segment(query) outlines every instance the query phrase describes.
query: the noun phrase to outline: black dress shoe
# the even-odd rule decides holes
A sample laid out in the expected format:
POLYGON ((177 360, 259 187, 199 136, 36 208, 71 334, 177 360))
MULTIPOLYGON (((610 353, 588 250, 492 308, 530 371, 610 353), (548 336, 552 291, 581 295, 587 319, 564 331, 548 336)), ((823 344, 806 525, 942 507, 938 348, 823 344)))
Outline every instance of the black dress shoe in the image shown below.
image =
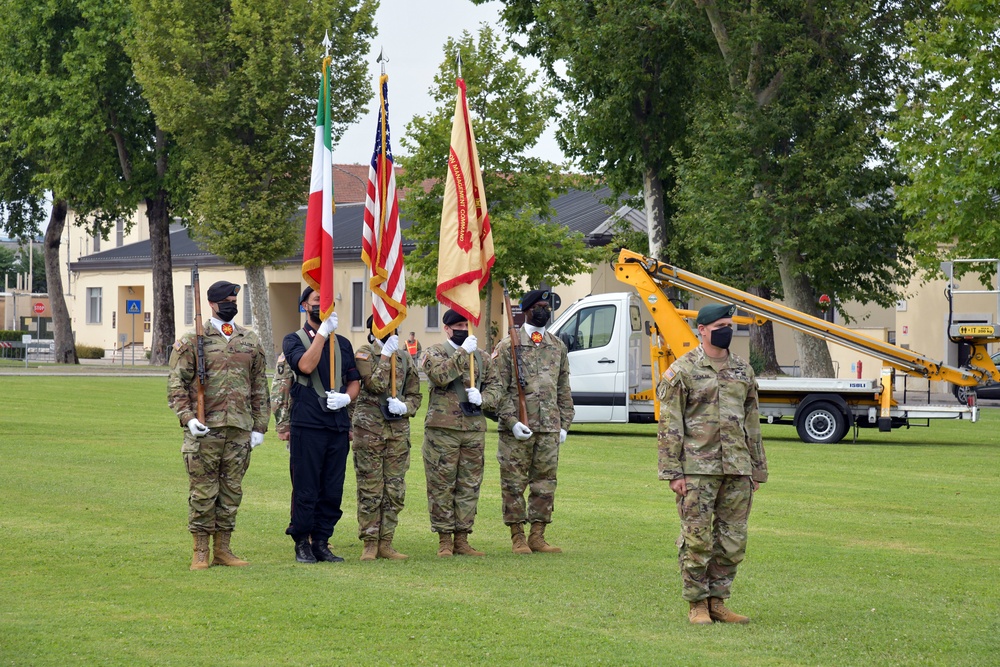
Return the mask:
POLYGON ((329 548, 327 540, 312 543, 312 553, 316 561, 329 562, 344 562, 344 559, 332 553, 329 548))
POLYGON ((317 559, 314 555, 308 539, 304 539, 295 543, 295 556, 298 563, 313 564, 317 563, 317 559))

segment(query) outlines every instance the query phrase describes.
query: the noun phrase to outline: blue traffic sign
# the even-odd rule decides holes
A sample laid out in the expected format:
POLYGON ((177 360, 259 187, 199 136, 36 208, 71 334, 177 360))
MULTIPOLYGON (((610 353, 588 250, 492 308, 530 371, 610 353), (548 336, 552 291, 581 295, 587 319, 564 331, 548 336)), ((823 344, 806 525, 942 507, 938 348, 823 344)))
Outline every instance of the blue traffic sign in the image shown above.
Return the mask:
POLYGON ((141 314, 141 300, 126 300, 126 313, 135 315, 136 314, 141 314))

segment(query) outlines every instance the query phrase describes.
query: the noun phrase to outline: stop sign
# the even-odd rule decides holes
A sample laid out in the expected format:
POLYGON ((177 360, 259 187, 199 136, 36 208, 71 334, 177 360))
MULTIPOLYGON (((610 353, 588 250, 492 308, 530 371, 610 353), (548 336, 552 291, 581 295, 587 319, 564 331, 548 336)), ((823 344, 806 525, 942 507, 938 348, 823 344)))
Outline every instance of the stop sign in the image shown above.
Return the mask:
POLYGON ((33 309, 36 314, 42 314, 45 310, 45 306, 43 303, 39 302, 34 304, 33 309))

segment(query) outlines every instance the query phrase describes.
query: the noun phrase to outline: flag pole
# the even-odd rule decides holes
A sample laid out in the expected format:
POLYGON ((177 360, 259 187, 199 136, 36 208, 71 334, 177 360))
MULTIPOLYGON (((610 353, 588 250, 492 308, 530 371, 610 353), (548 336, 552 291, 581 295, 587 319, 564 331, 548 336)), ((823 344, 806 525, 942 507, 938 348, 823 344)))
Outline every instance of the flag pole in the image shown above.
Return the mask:
MULTIPOLYGON (((321 44, 324 48, 324 58, 322 62, 323 74, 323 92, 325 120, 325 124, 329 127, 329 89, 328 70, 330 61, 330 57, 329 53, 332 42, 329 37, 329 31, 326 29, 324 38, 321 44)), ((330 390, 336 391, 340 388, 339 379, 335 377, 336 373, 336 349, 334 346, 338 344, 336 340, 336 334, 334 330, 328 339, 328 343, 330 386, 330 390)), ((328 259, 332 262, 332 256, 328 259)), ((329 289, 333 289, 332 283, 329 289)))
MULTIPOLYGON (((388 175, 380 174, 380 185, 379 189, 380 201, 379 230, 384 233, 385 226, 387 189, 388 185, 388 175)), ((376 62, 381 65, 381 75, 379 83, 380 109, 385 109, 385 103, 382 77, 387 83, 386 66, 388 59, 384 54, 384 47, 382 47, 376 62)), ((387 162, 384 158, 388 142, 387 119, 385 113, 380 113, 381 134, 383 138, 382 149, 382 155, 378 158, 383 165, 387 162)), ((397 398, 396 382, 397 364, 396 354, 394 352, 390 359, 390 381, 391 385, 390 396, 397 398)), ((394 332, 398 337, 398 328, 394 332)))

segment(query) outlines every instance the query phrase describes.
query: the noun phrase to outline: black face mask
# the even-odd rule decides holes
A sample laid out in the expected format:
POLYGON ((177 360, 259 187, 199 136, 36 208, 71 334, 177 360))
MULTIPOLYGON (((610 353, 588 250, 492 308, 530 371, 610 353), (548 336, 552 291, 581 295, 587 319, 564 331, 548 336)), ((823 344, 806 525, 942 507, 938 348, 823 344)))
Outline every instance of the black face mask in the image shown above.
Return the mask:
POLYGON ((544 327, 549 322, 550 316, 550 311, 540 308, 534 308, 530 310, 528 317, 528 323, 539 328, 544 327))
POLYGON ((453 330, 450 340, 457 345, 461 346, 468 337, 468 330, 453 330))
POLYGON ((321 322, 320 315, 320 306, 317 305, 312 307, 308 312, 309 314, 310 320, 317 322, 321 322))
POLYGON ((710 335, 710 343, 714 346, 721 349, 729 349, 733 335, 733 327, 724 327, 722 328, 713 330, 710 335))
POLYGON ((229 322, 233 320, 238 313, 238 308, 236 302, 226 301, 218 304, 217 314, 219 319, 225 322, 229 322))

